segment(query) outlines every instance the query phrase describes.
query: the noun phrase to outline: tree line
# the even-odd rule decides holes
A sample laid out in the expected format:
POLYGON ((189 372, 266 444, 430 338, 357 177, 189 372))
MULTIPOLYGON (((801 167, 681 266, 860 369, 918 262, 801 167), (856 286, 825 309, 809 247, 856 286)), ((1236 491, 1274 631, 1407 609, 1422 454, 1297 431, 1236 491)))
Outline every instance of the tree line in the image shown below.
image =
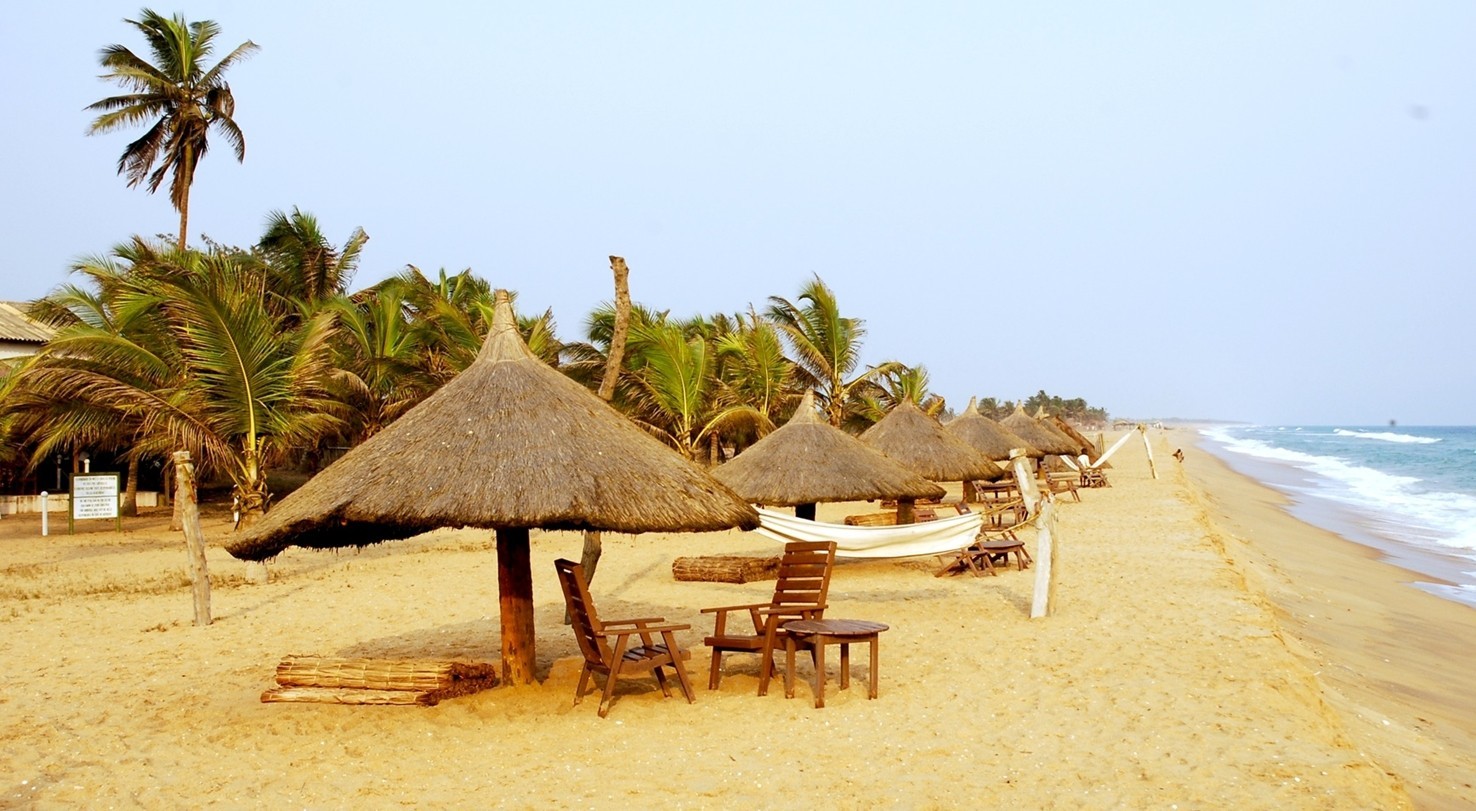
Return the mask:
MULTIPOLYGON (((133 513, 141 464, 163 465, 174 450, 190 450, 202 476, 228 481, 248 523, 271 505, 268 472, 286 465, 310 471, 385 427, 472 363, 492 321, 493 285, 470 270, 430 275, 413 266, 371 287, 349 292, 368 235, 358 228, 338 245, 323 234, 314 215, 297 209, 269 213, 260 240, 248 247, 187 243, 189 186, 214 131, 243 159, 246 147, 224 71, 259 49, 248 40, 213 66, 205 66, 220 30, 213 21, 191 23, 145 10, 131 24, 148 41, 152 62, 117 44, 101 51, 105 76, 130 92, 96 102, 93 133, 146 124, 145 134, 125 147, 117 172, 153 191, 171 177, 170 199, 180 214, 178 235, 136 237, 73 264, 73 280, 31 305, 29 314, 57 329, 54 339, 7 374, 0 386, 0 447, 11 462, 30 466, 88 449, 109 451, 127 465, 124 512, 133 513)), ((844 315, 833 292, 817 274, 791 299, 772 295, 763 309, 687 317, 635 304, 610 404, 688 459, 715 464, 789 419, 803 391, 812 390, 831 424, 858 433, 907 399, 934 415, 947 414, 943 399, 930 391, 926 367, 894 361, 862 367, 863 319, 844 315)), ((533 353, 593 390, 599 388, 612 346, 615 306, 606 304, 588 315, 580 341, 561 340, 551 311, 518 315, 519 329, 533 353)), ((1029 402, 1065 416, 1102 410, 1040 394, 1029 402)), ((1009 411, 988 398, 985 415, 1009 411)))

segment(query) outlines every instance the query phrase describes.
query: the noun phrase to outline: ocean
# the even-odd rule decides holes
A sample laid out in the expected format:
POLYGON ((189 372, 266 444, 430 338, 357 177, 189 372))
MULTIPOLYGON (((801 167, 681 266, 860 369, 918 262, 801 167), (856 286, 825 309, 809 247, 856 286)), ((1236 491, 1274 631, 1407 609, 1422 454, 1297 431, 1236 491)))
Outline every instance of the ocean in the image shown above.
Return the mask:
POLYGON ((1226 425, 1200 429, 1205 447, 1233 469, 1288 495, 1293 503, 1289 509, 1297 518, 1378 550, 1392 562, 1432 579, 1414 584, 1434 594, 1476 607, 1476 427, 1371 427, 1226 425))

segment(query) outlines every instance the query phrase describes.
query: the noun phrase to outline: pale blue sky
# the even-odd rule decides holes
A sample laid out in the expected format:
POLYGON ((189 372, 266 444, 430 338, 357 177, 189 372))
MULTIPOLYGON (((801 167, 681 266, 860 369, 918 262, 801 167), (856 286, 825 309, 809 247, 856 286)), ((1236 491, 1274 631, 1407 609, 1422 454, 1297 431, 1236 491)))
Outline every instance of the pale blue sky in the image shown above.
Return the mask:
MULTIPOLYGON (((866 360, 923 364, 955 409, 974 394, 1018 399, 1039 390, 1083 398, 1120 416, 1209 417, 1275 423, 1476 424, 1472 271, 1476 254, 1476 2, 1410 3, 437 3, 194 2, 150 7, 222 25, 222 51, 250 38, 263 50, 229 74, 248 151, 240 166, 220 142, 199 170, 191 201, 191 234, 241 246, 256 241, 268 211, 297 206, 316 215, 335 243, 361 225, 370 235, 355 289, 416 265, 428 273, 467 268, 518 293, 521 311, 553 309, 563 338, 581 338, 587 313, 611 296, 607 255, 626 256, 636 301, 681 315, 762 308, 771 294, 792 298, 814 273, 835 289, 845 312, 867 320, 866 360)), ((86 137, 86 105, 117 90, 97 78, 97 50, 114 42, 145 50, 124 20, 142 3, 59 2, 8 7, 0 32, 0 68, 11 77, 1 138, 6 245, 0 299, 34 299, 67 280, 68 263, 140 233, 174 232, 178 221, 165 196, 127 188, 114 166, 130 135, 86 137)))

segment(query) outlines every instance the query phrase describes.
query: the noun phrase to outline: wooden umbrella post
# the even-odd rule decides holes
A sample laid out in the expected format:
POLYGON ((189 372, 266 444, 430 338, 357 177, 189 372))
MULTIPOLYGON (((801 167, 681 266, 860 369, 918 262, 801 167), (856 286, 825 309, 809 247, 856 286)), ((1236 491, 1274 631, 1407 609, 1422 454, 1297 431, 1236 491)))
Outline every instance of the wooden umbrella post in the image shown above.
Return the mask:
POLYGON ((195 479, 195 470, 188 451, 178 451, 173 454, 176 477, 176 501, 190 558, 190 569, 193 586, 194 623, 197 627, 211 624, 210 587, 203 532, 200 524, 195 479))
POLYGON ((1146 426, 1140 424, 1137 430, 1141 433, 1152 478, 1157 479, 1156 469, 1154 465, 1154 461, 1151 446, 1147 432, 1146 426))
POLYGON ((1053 500, 1047 499, 1042 507, 1038 522, 1038 531, 1035 565, 1036 569, 1031 614, 1031 619, 1049 616, 1053 610, 1055 599, 1057 564, 1057 552, 1059 544, 1053 500))
POLYGON ((1029 468, 1028 456, 1025 450, 1016 448, 1010 451, 1010 460, 1020 494, 1028 514, 1035 515, 1041 500, 1035 477, 1029 468))
POLYGON ((501 675, 503 684, 516 685, 530 684, 534 681, 536 660, 529 530, 525 528, 500 528, 496 530, 502 661, 501 675))

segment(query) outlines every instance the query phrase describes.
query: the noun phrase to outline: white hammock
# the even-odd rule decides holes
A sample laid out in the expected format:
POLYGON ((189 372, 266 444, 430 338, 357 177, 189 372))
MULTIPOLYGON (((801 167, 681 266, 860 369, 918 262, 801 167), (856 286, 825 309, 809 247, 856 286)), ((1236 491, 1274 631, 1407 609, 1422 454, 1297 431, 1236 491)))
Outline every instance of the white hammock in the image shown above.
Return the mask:
POLYGON ((756 532, 779 542, 802 541, 837 541, 837 556, 855 558, 894 558, 940 554, 961 549, 973 542, 982 524, 983 516, 974 512, 915 524, 879 526, 855 526, 817 522, 759 507, 760 525, 756 532))

